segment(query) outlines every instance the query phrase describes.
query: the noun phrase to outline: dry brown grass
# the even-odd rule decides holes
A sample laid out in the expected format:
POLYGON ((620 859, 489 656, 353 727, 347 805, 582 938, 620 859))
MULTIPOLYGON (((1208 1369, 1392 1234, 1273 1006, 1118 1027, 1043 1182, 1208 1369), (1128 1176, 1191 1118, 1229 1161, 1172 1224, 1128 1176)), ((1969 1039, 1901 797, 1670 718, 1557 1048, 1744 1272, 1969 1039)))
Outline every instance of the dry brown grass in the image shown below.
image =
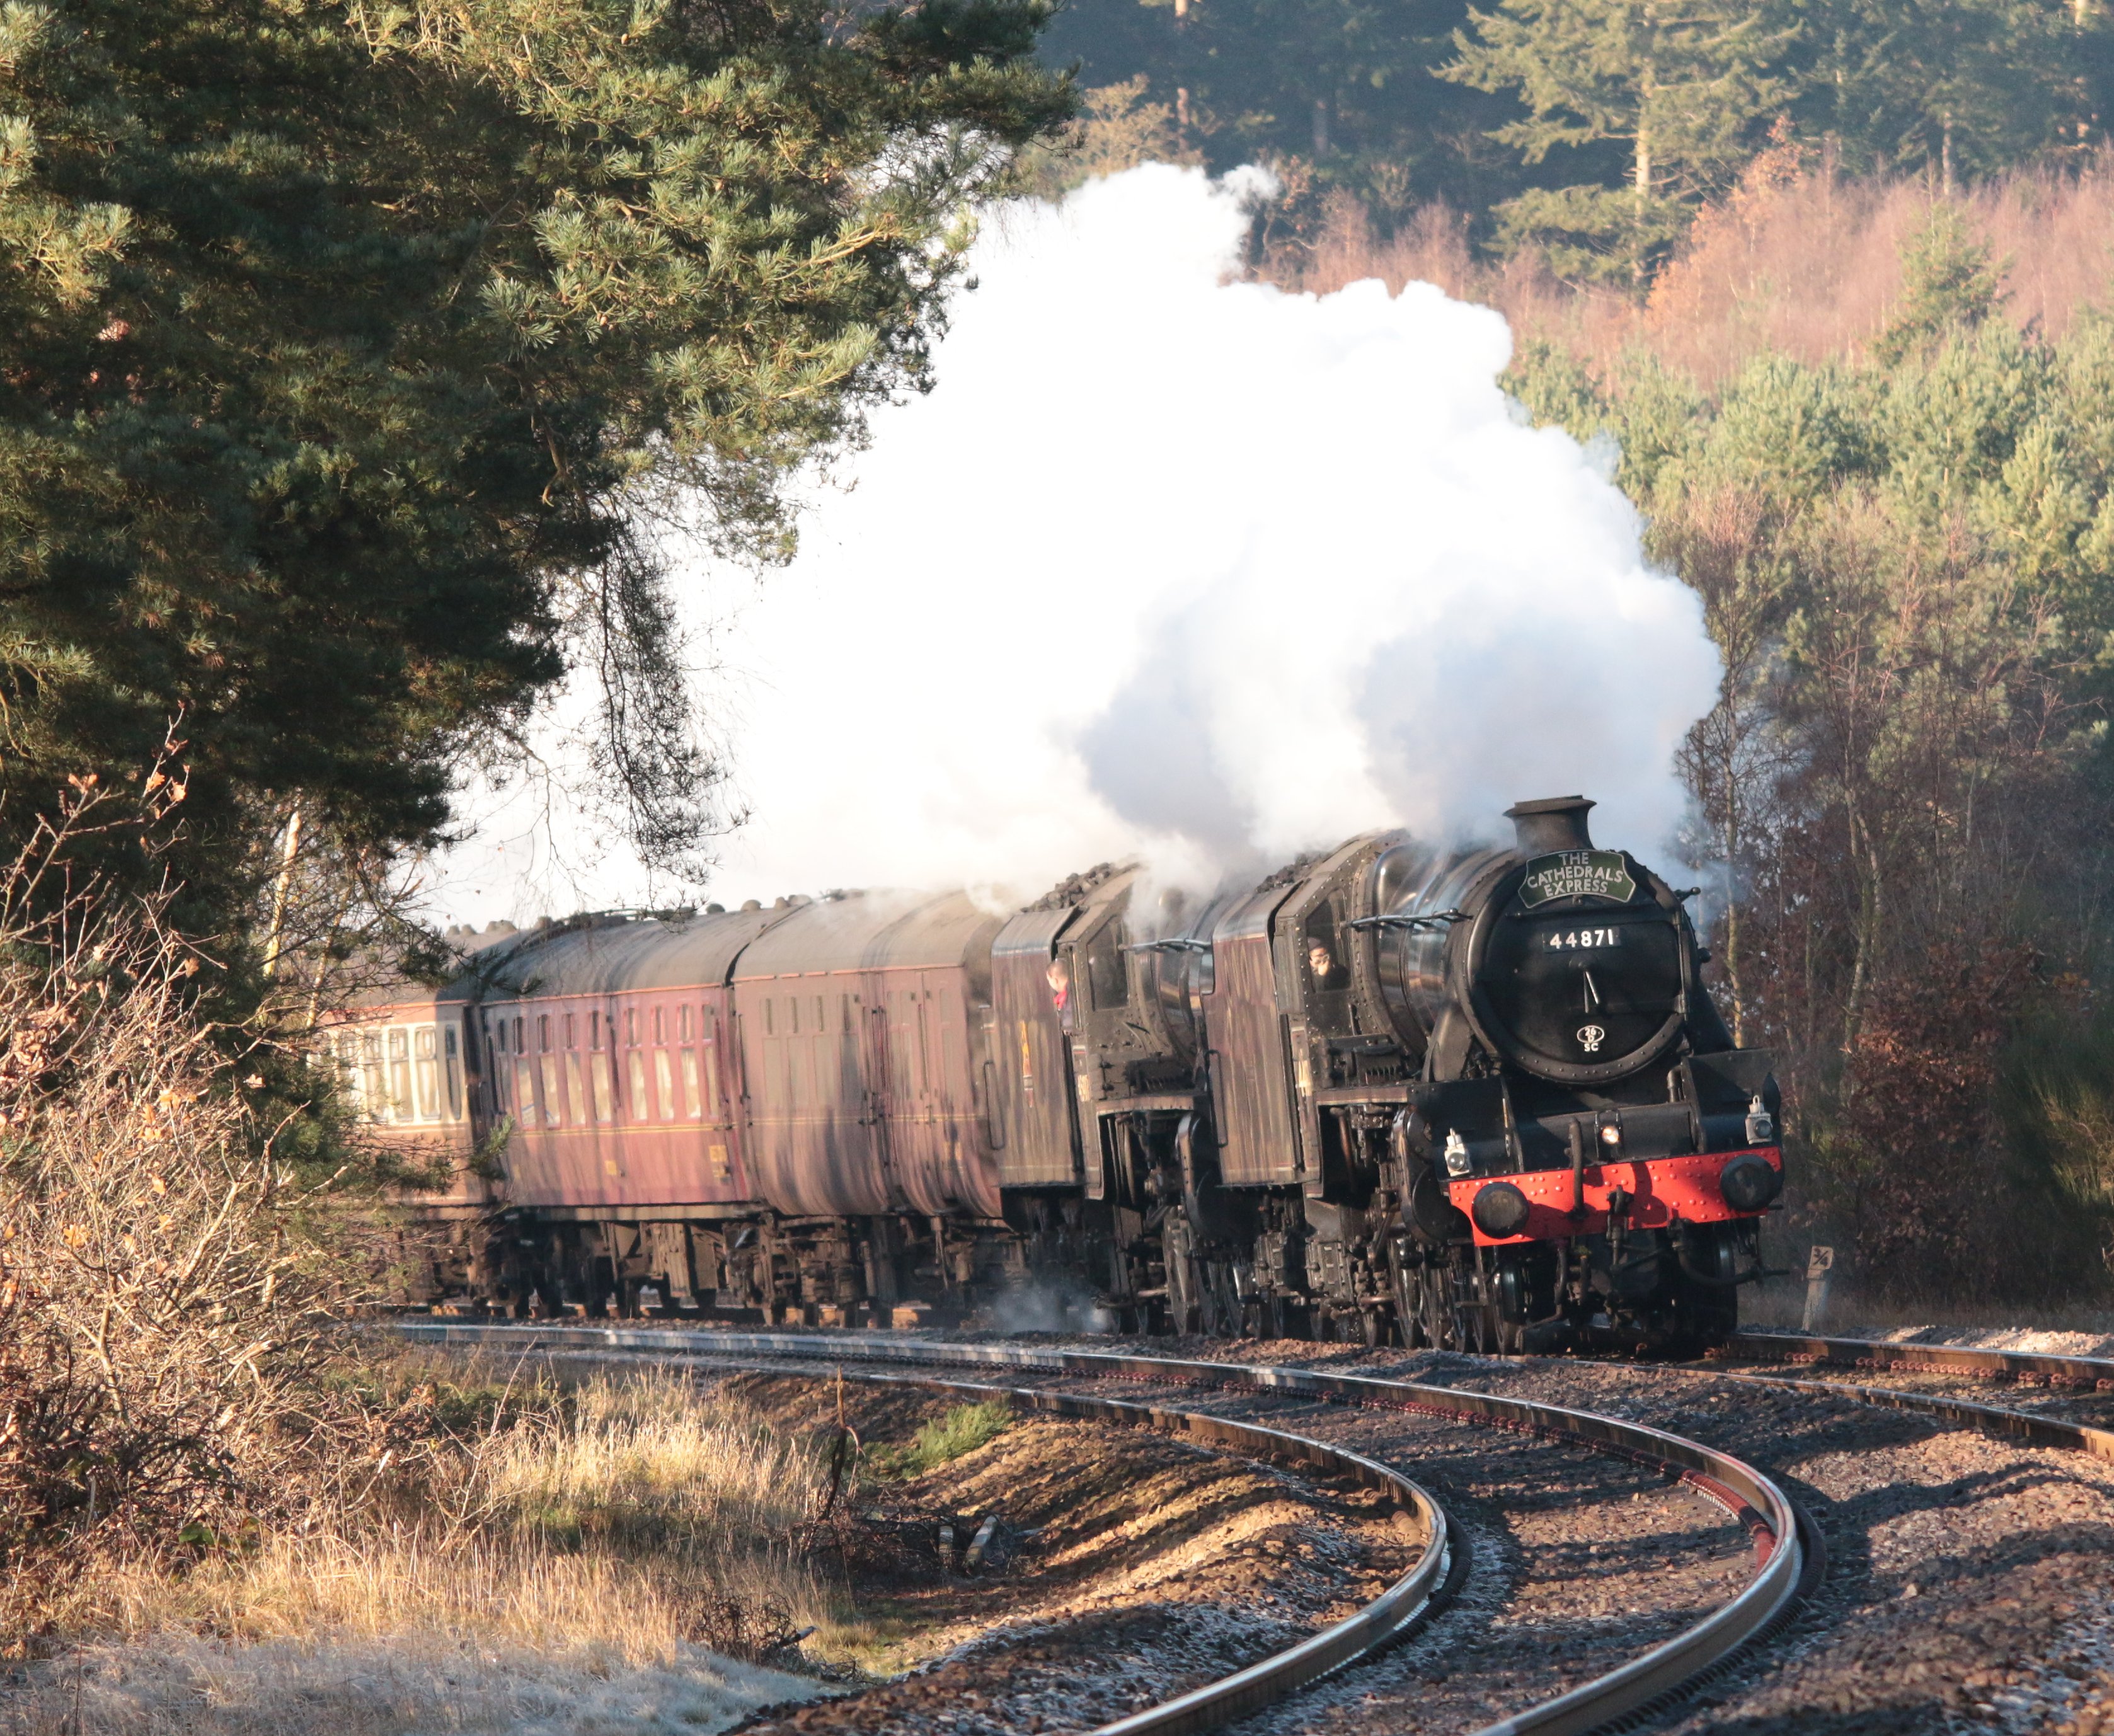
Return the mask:
POLYGON ((565 1390, 517 1372, 460 1367, 410 1355, 378 1371, 399 1417, 423 1407, 433 1425, 334 1509, 312 1504, 300 1524, 208 1551, 181 1569, 153 1551, 113 1558, 47 1597, 48 1630, 73 1643, 32 1669, 33 1687, 0 1700, 0 1731, 59 1734, 79 1699, 96 1729, 227 1736, 300 1724, 384 1733, 426 1727, 528 1730, 563 1713, 575 1729, 606 1720, 630 1728, 716 1729, 755 1705, 819 1691, 771 1667, 799 1628, 833 1624, 844 1615, 842 1592, 814 1565, 808 1543, 830 1496, 826 1467, 815 1447, 776 1435, 752 1413, 660 1372, 593 1380, 565 1390))
MULTIPOLYGON (((1541 338, 1604 368, 1629 349, 1644 348, 1710 387, 1765 352, 1814 363, 1859 354, 1887 328, 1901 298, 1903 245, 1928 223, 1934 195, 1920 181, 1850 181, 1813 153, 1787 144, 1763 153, 1729 199, 1701 213, 1679 256, 1660 273, 1646 300, 1600 287, 1575 288, 1553 280, 1531 257, 1494 263, 1470 249, 1461 216, 1441 205, 1420 210, 1392 237, 1377 237, 1361 207, 1340 200, 1309 252, 1284 255, 1274 274, 1287 286, 1325 293, 1362 278, 1380 277, 1395 291, 1407 281, 1425 281, 1505 313, 1520 338, 1541 338)), ((1971 229, 2004 268, 2005 318, 2055 337, 2089 309, 2106 307, 2114 257, 2114 154, 2100 154, 2073 172, 2023 171, 1989 181, 1957 199, 1971 229)))
POLYGON ((413 1359, 389 1371, 391 1383, 430 1393, 445 1384, 446 1411, 489 1414, 489 1422, 429 1436, 382 1472, 374 1487, 248 1545, 213 1550, 179 1573, 147 1557, 114 1564, 52 1607, 76 1611, 69 1624, 128 1637, 173 1628, 252 1639, 295 1638, 321 1633, 371 1640, 416 1631, 460 1641, 542 1649, 593 1643, 633 1661, 662 1657, 693 1641, 752 1653, 832 1613, 830 1592, 808 1565, 803 1541, 826 1500, 826 1482, 813 1448, 778 1437, 742 1408, 716 1402, 672 1375, 594 1379, 571 1390, 453 1374, 413 1359))

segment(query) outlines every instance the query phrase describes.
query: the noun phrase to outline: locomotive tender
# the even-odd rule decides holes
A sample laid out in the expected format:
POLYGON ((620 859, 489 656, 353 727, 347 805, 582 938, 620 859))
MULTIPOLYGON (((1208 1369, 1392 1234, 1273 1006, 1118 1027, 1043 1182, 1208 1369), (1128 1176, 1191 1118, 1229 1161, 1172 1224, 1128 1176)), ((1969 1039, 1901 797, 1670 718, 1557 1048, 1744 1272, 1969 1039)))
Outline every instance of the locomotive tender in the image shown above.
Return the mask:
POLYGON ((1004 919, 965 896, 847 893, 695 913, 581 916, 474 946, 447 988, 350 1010, 323 1042, 364 1113, 389 1137, 452 1160, 454 1185, 419 1205, 446 1227, 429 1294, 520 1315, 661 1312, 849 1325, 963 1315, 1036 1288, 1112 1325, 1486 1349, 1699 1345, 1732 1329, 1739 1285, 1761 1275, 1757 1226, 1782 1186, 1777 1087, 1764 1051, 1736 1047, 1699 976, 1704 953, 1677 892, 1631 854, 1593 845, 1582 797, 1516 805, 1517 849, 1444 850, 1394 831, 1370 834, 1204 902, 1152 895, 1140 869, 1104 865, 1004 919))

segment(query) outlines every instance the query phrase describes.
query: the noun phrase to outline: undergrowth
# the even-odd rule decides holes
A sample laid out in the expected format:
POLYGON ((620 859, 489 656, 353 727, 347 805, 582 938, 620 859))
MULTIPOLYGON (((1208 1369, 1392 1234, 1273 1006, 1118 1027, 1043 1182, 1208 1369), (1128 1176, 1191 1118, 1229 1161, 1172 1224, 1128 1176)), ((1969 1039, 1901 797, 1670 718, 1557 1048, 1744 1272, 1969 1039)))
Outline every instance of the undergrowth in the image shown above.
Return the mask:
POLYGON ((332 1503, 312 1503, 299 1524, 199 1532, 180 1562, 152 1550, 110 1555, 64 1587, 48 1587, 43 1610, 47 1635, 130 1638, 174 1630, 251 1641, 323 1636, 365 1640, 417 1631, 547 1651, 592 1646, 638 1664, 696 1645, 753 1661, 779 1661, 803 1629, 840 1619, 841 1599, 831 1578, 815 1565, 812 1532, 829 1496, 821 1453, 812 1441, 784 1438, 746 1408, 703 1394, 676 1376, 644 1373, 562 1388, 542 1374, 456 1373, 410 1354, 367 1366, 350 1378, 391 1416, 393 1444, 366 1480, 332 1503))
POLYGON ((957 1459, 999 1437, 1016 1422, 1012 1411, 1001 1401, 991 1400, 959 1404, 921 1426, 907 1444, 875 1444, 863 1454, 863 1467, 870 1476, 885 1480, 908 1480, 957 1459))

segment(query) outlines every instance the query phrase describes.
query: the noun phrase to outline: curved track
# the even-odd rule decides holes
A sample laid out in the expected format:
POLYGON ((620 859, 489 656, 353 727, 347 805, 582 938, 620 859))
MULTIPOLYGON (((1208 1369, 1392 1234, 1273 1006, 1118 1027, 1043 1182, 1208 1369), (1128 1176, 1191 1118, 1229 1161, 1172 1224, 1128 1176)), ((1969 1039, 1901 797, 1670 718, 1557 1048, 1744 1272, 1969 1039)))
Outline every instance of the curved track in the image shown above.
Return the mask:
MULTIPOLYGON (((1993 1381, 2006 1380, 2087 1391, 2114 1390, 2114 1360, 1938 1344, 1912 1344, 1773 1333, 1744 1333, 1728 1339, 1725 1349, 1732 1356, 1812 1366, 1892 1367, 1993 1381)), ((2031 1444, 2080 1451, 2114 1462, 2114 1431, 2038 1413, 1982 1404, 1947 1395, 1869 1386, 1847 1381, 1751 1375, 1712 1366, 1706 1372, 1719 1377, 1795 1389, 1829 1391, 1875 1406, 1928 1414, 2031 1444)))
MULTIPOLYGON (((399 1324, 405 1335, 426 1342, 515 1345, 524 1350, 618 1352, 717 1363, 766 1359, 776 1372, 819 1361, 903 1369, 917 1366, 1034 1371, 1078 1380, 1127 1379, 1379 1408, 1505 1431, 1650 1466, 1703 1493, 1746 1528, 1754 1542, 1757 1571, 1741 1593, 1681 1633, 1581 1686, 1488 1726, 1482 1736, 1573 1736, 1668 1705, 1724 1669, 1734 1655, 1775 1632, 1818 1578, 1823 1563, 1819 1535, 1775 1482, 1742 1460, 1677 1435, 1591 1412, 1415 1382, 1280 1367, 1064 1349, 947 1343, 868 1332, 838 1335, 578 1326, 519 1326, 408 1321, 399 1324)), ((1430 1590, 1375 1615, 1427 1568, 1436 1579, 1435 1547, 1402 1583, 1344 1623, 1234 1676, 1106 1729, 1128 1735, 1204 1729, 1270 1702, 1395 1639, 1430 1602, 1430 1590)), ((1256 1427, 1032 1388, 1007 1388, 1023 1404, 1067 1413, 1216 1430, 1256 1427)), ((1269 1429, 1255 1430, 1278 1444, 1242 1450, 1343 1455, 1343 1450, 1269 1429)), ((1357 1475, 1415 1486, 1371 1460, 1356 1459, 1357 1475)), ((927 1384, 990 1391, 967 1382, 928 1381, 927 1384)), ((1444 1519, 1433 1503, 1434 1537, 1444 1536, 1444 1519)))
MULTIPOLYGON (((995 1399, 1057 1416, 1149 1427, 1261 1458, 1293 1462, 1388 1492, 1421 1531, 1425 1541, 1418 1560, 1408 1573, 1353 1615, 1279 1654, 1187 1693, 1100 1727, 1089 1736, 1192 1736, 1270 1705, 1313 1680, 1378 1651, 1418 1627, 1453 1591, 1459 1550, 1443 1508, 1416 1483, 1370 1459, 1302 1436, 1226 1418, 1040 1389, 938 1379, 898 1372, 847 1372, 835 1367, 789 1370, 800 1376, 905 1385, 981 1399, 995 1399)), ((714 1357, 712 1365, 785 1376, 789 1371, 783 1363, 732 1362, 714 1357)))
POLYGON ((1724 1347, 1728 1354, 1759 1359, 1865 1367, 1903 1367, 2089 1390, 2114 1390, 2114 1359, 1994 1349, 1940 1344, 1916 1344, 1772 1332, 1746 1332, 1732 1335, 1724 1347))

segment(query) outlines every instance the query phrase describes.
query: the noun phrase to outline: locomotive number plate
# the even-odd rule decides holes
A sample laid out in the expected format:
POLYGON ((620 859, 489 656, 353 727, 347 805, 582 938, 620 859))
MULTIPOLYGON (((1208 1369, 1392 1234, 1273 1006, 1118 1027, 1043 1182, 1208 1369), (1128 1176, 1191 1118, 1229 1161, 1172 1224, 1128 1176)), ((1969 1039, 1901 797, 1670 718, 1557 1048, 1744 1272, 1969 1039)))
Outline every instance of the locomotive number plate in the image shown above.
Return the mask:
POLYGON ((1544 942, 1546 949, 1567 950, 1607 948, 1622 945, 1621 930, 1613 927, 1551 932, 1544 942))

